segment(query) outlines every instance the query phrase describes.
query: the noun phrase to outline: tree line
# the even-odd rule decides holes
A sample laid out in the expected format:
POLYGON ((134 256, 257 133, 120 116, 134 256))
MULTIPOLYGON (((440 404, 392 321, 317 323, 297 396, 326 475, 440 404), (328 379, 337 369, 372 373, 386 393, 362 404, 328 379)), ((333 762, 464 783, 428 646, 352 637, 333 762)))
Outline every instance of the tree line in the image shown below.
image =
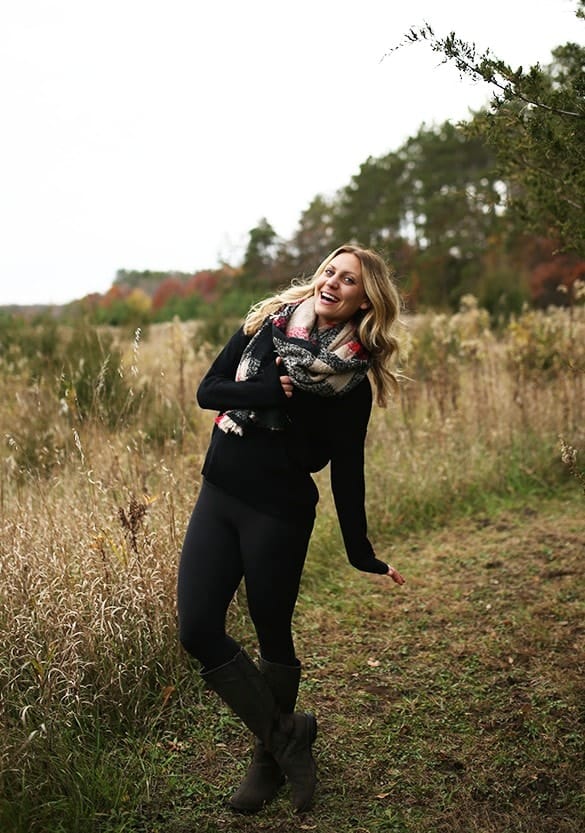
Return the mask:
MULTIPOLYGON (((492 314, 517 312, 526 301, 541 307, 571 304, 578 294, 575 288, 585 276, 585 46, 570 42, 553 50, 549 65, 514 68, 488 51, 479 55, 474 44, 463 41, 453 32, 441 38, 428 26, 410 30, 396 49, 423 44, 442 56, 443 61, 454 63, 460 73, 491 85, 491 104, 460 125, 424 126, 395 151, 365 161, 349 183, 330 199, 318 194, 302 216, 292 240, 279 240, 266 218, 251 233, 242 273, 251 282, 261 276, 270 283, 279 283, 284 272, 310 272, 332 245, 342 240, 355 240, 379 250, 393 263, 410 307, 457 308, 462 297, 471 292, 492 314)), ((577 0, 575 31, 585 17, 585 0, 577 0)))
MULTIPOLYGON (((252 300, 288 283, 292 277, 309 276, 325 255, 340 242, 356 242, 376 249, 393 264, 408 309, 457 309, 462 297, 470 293, 495 316, 510 316, 528 303, 541 307, 572 304, 585 277, 585 48, 573 42, 554 49, 549 65, 515 69, 490 53, 477 54, 475 46, 459 39, 454 32, 441 38, 427 24, 419 30, 411 29, 396 49, 425 44, 465 74, 490 84, 493 93, 490 105, 461 124, 424 125, 400 147, 381 156, 366 159, 349 182, 332 195, 317 194, 302 213, 292 237, 281 238, 265 216, 250 232, 243 262, 193 274, 120 271, 108 294, 89 296, 71 306, 100 321, 122 324, 129 320, 164 320, 177 316, 186 319, 215 313, 241 315, 252 300)), ((585 18, 585 0, 577 0, 576 18, 585 18)))

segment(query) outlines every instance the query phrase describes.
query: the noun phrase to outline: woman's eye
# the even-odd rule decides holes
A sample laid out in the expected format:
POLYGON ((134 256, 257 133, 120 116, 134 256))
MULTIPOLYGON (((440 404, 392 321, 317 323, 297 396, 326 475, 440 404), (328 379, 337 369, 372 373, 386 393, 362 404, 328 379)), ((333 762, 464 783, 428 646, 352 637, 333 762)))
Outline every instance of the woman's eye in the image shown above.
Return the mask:
POLYGON ((343 280, 345 281, 343 282, 347 284, 351 284, 355 283, 354 279, 349 276, 345 276, 343 280))

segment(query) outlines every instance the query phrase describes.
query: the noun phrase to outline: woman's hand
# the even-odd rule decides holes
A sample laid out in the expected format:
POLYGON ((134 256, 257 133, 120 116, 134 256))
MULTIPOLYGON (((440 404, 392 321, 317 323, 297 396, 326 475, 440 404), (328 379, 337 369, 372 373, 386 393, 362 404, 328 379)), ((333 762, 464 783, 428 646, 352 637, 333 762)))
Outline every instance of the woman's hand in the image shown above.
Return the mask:
MULTIPOLYGON (((280 375, 280 382, 283 389, 284 393, 288 398, 292 397, 294 388, 292 380, 288 375, 280 375)), ((279 366, 283 363, 282 357, 277 356, 276 361, 276 365, 279 366)))
POLYGON ((390 564, 388 567, 388 572, 385 574, 388 576, 396 583, 400 585, 404 584, 405 580, 401 574, 393 567, 390 564))

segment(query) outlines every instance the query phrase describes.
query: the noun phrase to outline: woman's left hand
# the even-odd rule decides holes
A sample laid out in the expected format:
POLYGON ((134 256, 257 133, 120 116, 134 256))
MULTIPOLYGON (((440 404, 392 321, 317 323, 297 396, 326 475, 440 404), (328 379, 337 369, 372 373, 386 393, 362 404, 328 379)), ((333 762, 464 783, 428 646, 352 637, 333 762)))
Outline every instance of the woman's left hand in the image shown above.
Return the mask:
POLYGON ((401 574, 393 567, 390 564, 388 567, 388 572, 385 574, 388 576, 396 583, 400 585, 404 584, 405 580, 401 574))

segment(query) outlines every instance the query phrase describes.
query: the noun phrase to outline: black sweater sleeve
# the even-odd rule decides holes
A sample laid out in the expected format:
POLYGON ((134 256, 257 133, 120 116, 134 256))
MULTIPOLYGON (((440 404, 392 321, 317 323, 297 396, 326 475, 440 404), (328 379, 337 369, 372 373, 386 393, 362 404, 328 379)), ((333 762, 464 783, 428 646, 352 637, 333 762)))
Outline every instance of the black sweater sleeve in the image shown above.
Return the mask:
POLYGON ((364 446, 372 404, 371 386, 366 382, 348 396, 347 411, 336 422, 334 448, 331 460, 331 486, 345 547, 350 563, 359 570, 380 574, 388 573, 388 565, 376 558, 373 548, 367 536, 367 524, 365 506, 364 446))
POLYGON ((198 387, 197 400, 200 408, 222 411, 236 408, 251 409, 267 408, 282 405, 287 400, 279 380, 279 372, 275 361, 271 361, 255 376, 247 380, 235 382, 235 377, 237 368, 244 349, 250 340, 250 336, 245 335, 241 327, 232 337, 214 361, 198 387))

